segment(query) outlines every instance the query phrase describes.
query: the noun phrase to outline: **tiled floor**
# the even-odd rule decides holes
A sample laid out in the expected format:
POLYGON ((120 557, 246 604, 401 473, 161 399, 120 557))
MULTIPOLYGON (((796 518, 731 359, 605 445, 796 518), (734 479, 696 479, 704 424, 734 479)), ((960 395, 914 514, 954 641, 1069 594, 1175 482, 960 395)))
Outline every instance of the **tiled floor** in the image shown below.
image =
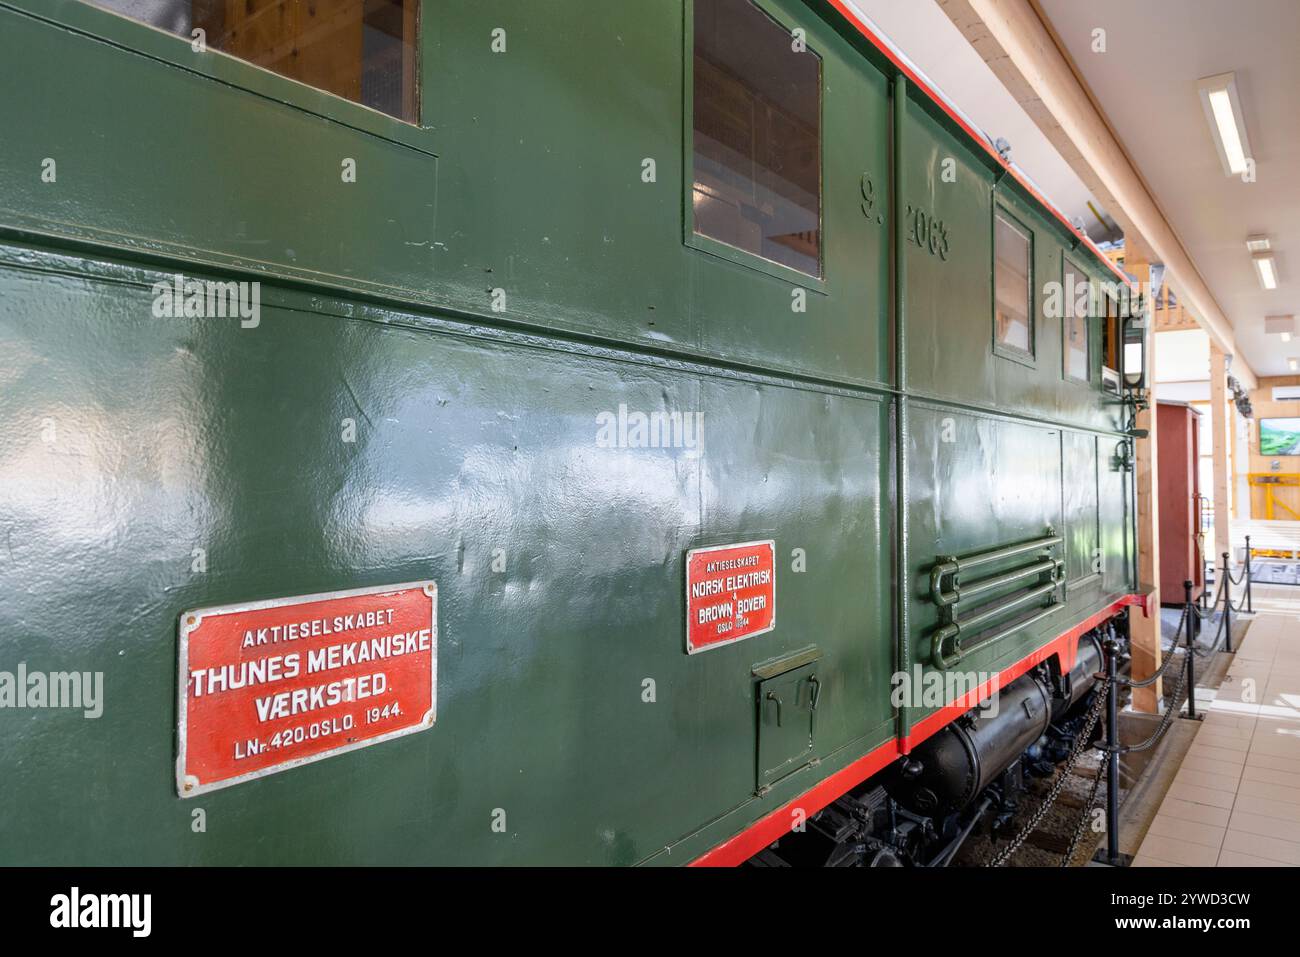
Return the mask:
POLYGON ((1300 866, 1300 586, 1254 586, 1254 605, 1258 612, 1218 691, 1197 693, 1197 707, 1207 715, 1134 860, 1132 866, 1300 866))

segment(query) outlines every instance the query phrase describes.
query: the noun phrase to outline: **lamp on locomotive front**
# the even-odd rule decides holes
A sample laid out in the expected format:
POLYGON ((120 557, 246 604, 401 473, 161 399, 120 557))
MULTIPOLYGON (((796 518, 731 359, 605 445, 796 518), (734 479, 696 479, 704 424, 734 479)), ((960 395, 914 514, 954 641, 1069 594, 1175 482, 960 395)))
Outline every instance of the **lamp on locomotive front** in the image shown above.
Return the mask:
POLYGON ((1126 389, 1136 392, 1146 388, 1147 371, 1146 364, 1148 327, 1146 301, 1141 294, 1133 294, 1129 300, 1123 325, 1123 379, 1126 389))

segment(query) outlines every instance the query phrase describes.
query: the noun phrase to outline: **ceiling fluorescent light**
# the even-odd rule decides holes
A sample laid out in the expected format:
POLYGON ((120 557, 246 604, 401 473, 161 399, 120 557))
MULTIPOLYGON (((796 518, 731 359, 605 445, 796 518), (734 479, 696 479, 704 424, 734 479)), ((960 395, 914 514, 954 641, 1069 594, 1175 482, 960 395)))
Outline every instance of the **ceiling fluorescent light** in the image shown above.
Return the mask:
POLYGON ((1278 282, 1274 256, 1270 253, 1256 253, 1252 258, 1261 284, 1265 290, 1273 290, 1277 288, 1278 282))
POLYGON ((1230 176, 1246 173, 1251 153, 1236 85, 1234 72, 1199 79, 1198 88, 1203 106, 1225 174, 1230 176))
POLYGON ((1270 241, 1266 236, 1260 235, 1252 235, 1247 238, 1246 245, 1248 251, 1252 253, 1269 251, 1271 247, 1270 241))

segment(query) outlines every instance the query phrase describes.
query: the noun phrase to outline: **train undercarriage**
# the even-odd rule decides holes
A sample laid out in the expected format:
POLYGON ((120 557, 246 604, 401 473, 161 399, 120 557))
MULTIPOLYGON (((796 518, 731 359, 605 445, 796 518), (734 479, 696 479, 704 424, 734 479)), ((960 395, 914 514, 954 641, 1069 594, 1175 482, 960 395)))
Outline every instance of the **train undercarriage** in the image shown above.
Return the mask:
MULTIPOLYGON (((802 829, 790 832, 749 860, 748 866, 883 867, 949 867, 972 834, 1010 838, 1013 822, 1033 780, 1052 778, 1080 742, 1104 662, 1102 643, 1109 634, 1122 639, 1111 621, 1081 637, 1074 666, 1064 675, 1053 657, 998 691, 995 701, 986 700, 927 739, 913 751, 810 817, 802 829)), ((1091 745, 1098 734, 1098 723, 1083 746, 1091 745)))

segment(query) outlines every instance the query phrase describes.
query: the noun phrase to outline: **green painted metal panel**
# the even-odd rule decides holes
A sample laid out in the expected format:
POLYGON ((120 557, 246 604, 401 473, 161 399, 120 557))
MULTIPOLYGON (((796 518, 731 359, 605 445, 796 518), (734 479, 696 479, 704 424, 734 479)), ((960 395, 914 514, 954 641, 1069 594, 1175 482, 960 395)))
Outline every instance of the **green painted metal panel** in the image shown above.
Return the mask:
MULTIPOLYGON (((905 201, 910 212, 906 230, 909 389, 920 395, 1093 429, 1117 429, 1119 417, 1101 403, 1099 362, 1091 385, 1066 380, 1062 370, 1063 330, 1061 318, 1046 316, 1047 284, 1061 282, 1064 245, 1060 229, 1005 180, 999 183, 972 151, 917 105, 909 104, 906 127, 905 201), (993 352, 992 228, 995 209, 1004 209, 1032 236, 1035 333, 1034 359, 1028 363, 993 352), (929 233, 941 229, 946 241, 946 256, 916 243, 917 214, 934 224, 929 233)), ((1100 322, 1090 322, 1094 357, 1100 353, 1100 322)), ((1084 268, 1098 278, 1112 278, 1092 263, 1084 268)), ((1080 264, 1090 263, 1090 254, 1075 253, 1080 264)))
POLYGON ((1137 550, 1134 524, 1133 473, 1120 467, 1125 440, 1111 436, 1099 436, 1098 456, 1099 509, 1101 541, 1105 562, 1104 589, 1111 592, 1137 589, 1139 584, 1136 579, 1135 558, 1137 550))
POLYGON ((901 250, 906 264, 907 380, 911 393, 992 406, 999 375, 1018 373, 1013 363, 992 356, 992 282, 991 278, 992 176, 970 153, 924 112, 909 102, 905 111, 904 138, 906 144, 902 172, 905 240, 901 250), (917 215, 941 224, 947 243, 946 255, 915 244, 917 215), (945 180, 945 170, 951 171, 952 182, 945 180))
MULTIPOLYGON (((270 98, 0 6, 0 31, 7 68, 30 83, 8 84, 0 102, 0 128, 25 131, 0 154, 0 214, 6 224, 44 234, 90 240, 139 253, 173 256, 226 269, 283 275, 327 286, 425 301, 444 301, 436 250, 438 160, 427 152, 353 128, 270 98), (342 162, 356 160, 357 183, 343 183, 342 162), (57 182, 42 181, 43 159, 56 160, 57 182)), ((40 10, 110 24, 135 43, 147 39, 190 50, 187 42, 79 3, 66 1, 40 10)), ((266 72, 230 61, 256 76, 266 72)))
POLYGON ((1064 432, 1062 436, 1063 448, 1062 486, 1064 495, 1065 572, 1070 596, 1074 597, 1090 578, 1101 575, 1104 566, 1099 564, 1100 532, 1099 522, 1097 436, 1089 433, 1064 432))
POLYGON ((861 212, 863 174, 888 182, 888 106, 883 77, 821 20, 789 0, 770 5, 803 25, 824 63, 826 283, 800 314, 790 308, 794 285, 682 245, 684 8, 681 3, 529 6, 506 0, 444 2, 424 17, 423 130, 383 117, 366 133, 322 115, 311 91, 286 104, 283 79, 230 60, 228 82, 176 65, 188 43, 68 0, 51 8, 20 4, 76 27, 68 30, 0 4, 8 61, 17 75, 42 76, 52 63, 77 62, 24 95, 0 98, 0 124, 30 132, 18 149, 0 154, 0 175, 15 187, 0 199, 0 213, 13 225, 231 268, 252 270, 520 323, 849 382, 887 381, 885 207, 869 218, 861 212), (61 163, 57 189, 40 181, 41 160, 50 155, 61 163), (501 26, 512 38, 505 54, 492 52, 491 32, 501 26), (342 183, 341 162, 356 160, 357 182, 342 183), (643 182, 643 160, 656 160, 657 181, 643 182), (492 309, 497 288, 505 292, 504 309, 492 309))
MULTIPOLYGON (((1063 433, 1056 428, 985 413, 973 413, 930 402, 913 402, 909 452, 909 527, 913 547, 909 570, 911 643, 925 672, 932 670, 933 635, 945 620, 931 596, 931 568, 944 556, 962 557, 1043 537, 1050 529, 1065 539, 1047 554, 1064 561, 1067 581, 1071 568, 1094 557, 1079 555, 1095 539, 1098 520, 1095 492, 1090 496, 1085 486, 1096 482, 1097 471, 1088 468, 1088 448, 1097 438, 1091 433, 1063 433), (1077 533, 1075 523, 1093 530, 1077 533), (1070 452, 1062 458, 1063 439, 1070 452)), ((1104 581, 1087 579, 1082 587, 1061 589, 1053 613, 968 656, 957 667, 960 671, 994 673, 1006 668, 1096 609, 1102 599, 1115 597, 1129 587, 1114 571, 1124 566, 1124 543, 1114 537, 1125 527, 1109 513, 1103 516, 1102 563, 1108 571, 1104 581)), ((990 605, 1022 593, 1035 582, 1014 582, 957 607, 958 621, 990 605)), ((965 585, 1025 566, 1039 556, 1037 552, 985 566, 963 579, 965 585)), ((1026 617, 1047 605, 1039 600, 963 637, 972 640, 1026 617)), ((910 708, 907 717, 912 724, 934 708, 910 708)), ((1111 498, 1123 502, 1117 481, 1104 486, 1111 498)))
MULTIPOLYGON (((61 711, 30 712, 0 746, 11 798, 0 838, 7 861, 269 863, 346 861, 636 863, 730 808, 763 806, 755 799, 753 663, 815 642, 824 652, 816 755, 828 756, 889 720, 888 569, 873 559, 888 548, 880 506, 887 470, 879 449, 888 409, 881 401, 432 331, 410 315, 349 319, 349 306, 264 287, 262 324, 154 318, 149 283, 165 276, 108 270, 113 281, 11 267, 0 273, 0 329, 9 377, 2 402, 5 488, 0 511, 9 551, 0 571, 0 625, 9 658, 37 667, 105 672, 105 715, 94 722, 61 711), (191 806, 172 791, 177 616, 183 608, 416 579, 437 579, 440 591, 439 719, 432 731, 201 797, 211 825, 239 839, 215 841, 188 832, 191 806), (683 652, 682 561, 688 547, 754 536, 759 529, 779 543, 777 631, 689 659, 683 652), (600 448, 597 417, 622 405, 634 410, 699 409, 706 425, 697 448, 600 448), (508 834, 490 830, 493 809, 507 810, 508 834), (206 549, 207 572, 193 573, 193 548, 206 549), (791 571, 793 549, 806 550, 807 572, 791 571), (347 418, 358 424, 355 445, 340 438, 347 418), (656 681, 656 703, 642 701, 644 679, 656 681), (506 572, 493 571, 495 549, 504 550, 506 572), (55 441, 41 439, 46 419, 56 424, 55 441)), ((35 255, 49 269, 82 266, 35 255)))

